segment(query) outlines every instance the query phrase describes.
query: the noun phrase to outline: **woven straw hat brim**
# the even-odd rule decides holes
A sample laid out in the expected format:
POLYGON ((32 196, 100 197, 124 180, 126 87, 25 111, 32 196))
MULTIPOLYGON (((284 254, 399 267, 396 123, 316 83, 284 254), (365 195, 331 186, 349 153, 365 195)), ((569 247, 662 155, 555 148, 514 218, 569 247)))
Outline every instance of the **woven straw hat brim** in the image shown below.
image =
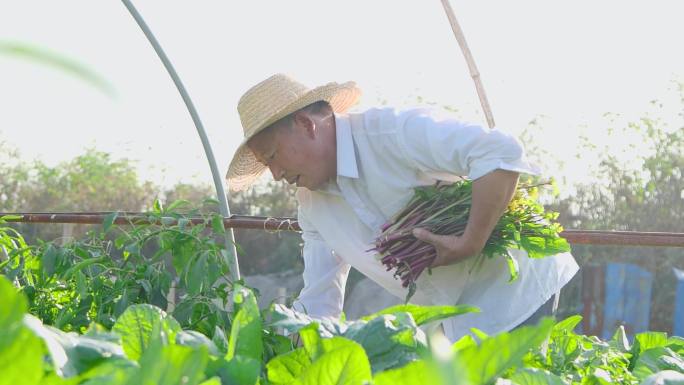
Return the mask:
POLYGON ((262 130, 282 118, 310 104, 323 100, 328 102, 335 113, 343 113, 356 103, 361 95, 361 91, 353 81, 340 84, 331 83, 312 89, 301 97, 277 111, 263 123, 250 135, 246 137, 236 151, 226 175, 226 180, 231 191, 241 191, 248 187, 266 170, 266 166, 259 162, 247 145, 248 141, 262 130))

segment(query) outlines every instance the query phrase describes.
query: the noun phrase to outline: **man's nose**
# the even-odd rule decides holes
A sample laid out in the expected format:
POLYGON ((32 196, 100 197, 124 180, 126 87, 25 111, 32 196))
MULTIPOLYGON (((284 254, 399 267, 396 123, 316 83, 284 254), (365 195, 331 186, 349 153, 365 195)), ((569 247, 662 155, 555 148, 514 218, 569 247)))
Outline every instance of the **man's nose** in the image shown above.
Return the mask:
POLYGON ((268 166, 273 176, 274 180, 279 181, 283 178, 284 174, 284 170, 277 166, 277 165, 272 164, 268 166))

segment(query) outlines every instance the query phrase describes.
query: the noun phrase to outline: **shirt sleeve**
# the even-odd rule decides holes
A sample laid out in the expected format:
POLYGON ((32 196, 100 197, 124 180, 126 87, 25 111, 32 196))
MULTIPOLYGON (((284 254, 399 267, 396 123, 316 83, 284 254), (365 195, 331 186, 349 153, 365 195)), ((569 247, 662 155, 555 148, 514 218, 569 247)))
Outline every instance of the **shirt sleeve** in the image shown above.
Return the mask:
POLYGON ((342 312, 344 300, 344 292, 350 266, 335 254, 307 219, 300 206, 298 213, 298 221, 302 229, 304 269, 303 277, 304 281, 304 286, 293 306, 297 310, 306 313, 315 318, 322 318, 329 317, 338 318, 342 312))
POLYGON ((426 172, 434 171, 466 176, 473 181, 497 169, 500 169, 536 175, 540 173, 539 168, 529 163, 525 158, 523 147, 519 140, 509 133, 495 128, 491 129, 449 118, 441 119, 424 110, 406 112, 399 131, 399 142, 406 157, 420 170, 426 172))

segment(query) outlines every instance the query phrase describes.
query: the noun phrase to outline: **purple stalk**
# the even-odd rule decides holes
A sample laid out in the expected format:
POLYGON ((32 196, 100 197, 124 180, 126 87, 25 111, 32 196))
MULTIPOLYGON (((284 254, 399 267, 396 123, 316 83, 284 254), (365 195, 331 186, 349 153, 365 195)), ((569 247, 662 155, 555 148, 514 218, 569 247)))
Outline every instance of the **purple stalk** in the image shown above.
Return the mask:
POLYGON ((415 251, 411 252, 405 252, 401 254, 397 255, 394 255, 394 258, 398 260, 404 261, 410 263, 418 257, 432 250, 434 250, 433 246, 429 245, 427 245, 415 251))

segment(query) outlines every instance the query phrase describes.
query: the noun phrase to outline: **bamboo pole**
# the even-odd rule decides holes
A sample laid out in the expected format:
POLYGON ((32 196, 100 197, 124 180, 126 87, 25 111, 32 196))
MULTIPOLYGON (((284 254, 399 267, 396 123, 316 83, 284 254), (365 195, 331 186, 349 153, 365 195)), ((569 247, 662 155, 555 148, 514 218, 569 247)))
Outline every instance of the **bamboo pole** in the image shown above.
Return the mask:
MULTIPOLYGON (((638 232, 616 231, 565 230, 561 235, 573 244, 610 245, 633 246, 643 246, 684 247, 684 234, 675 233, 638 232)), ((495 126, 493 115, 481 79, 480 73, 476 66, 474 58, 469 48, 464 34, 457 20, 453 10, 448 0, 441 0, 452 30, 466 61, 488 124, 491 129, 495 126)))
POLYGON ((446 13, 451 26, 451 28, 463 54, 469 69, 470 74, 475 84, 476 90, 486 118, 489 128, 495 127, 495 123, 489 102, 488 101, 484 87, 482 83, 480 73, 475 63, 474 58, 469 48, 464 34, 450 5, 449 0, 440 0, 446 13))

